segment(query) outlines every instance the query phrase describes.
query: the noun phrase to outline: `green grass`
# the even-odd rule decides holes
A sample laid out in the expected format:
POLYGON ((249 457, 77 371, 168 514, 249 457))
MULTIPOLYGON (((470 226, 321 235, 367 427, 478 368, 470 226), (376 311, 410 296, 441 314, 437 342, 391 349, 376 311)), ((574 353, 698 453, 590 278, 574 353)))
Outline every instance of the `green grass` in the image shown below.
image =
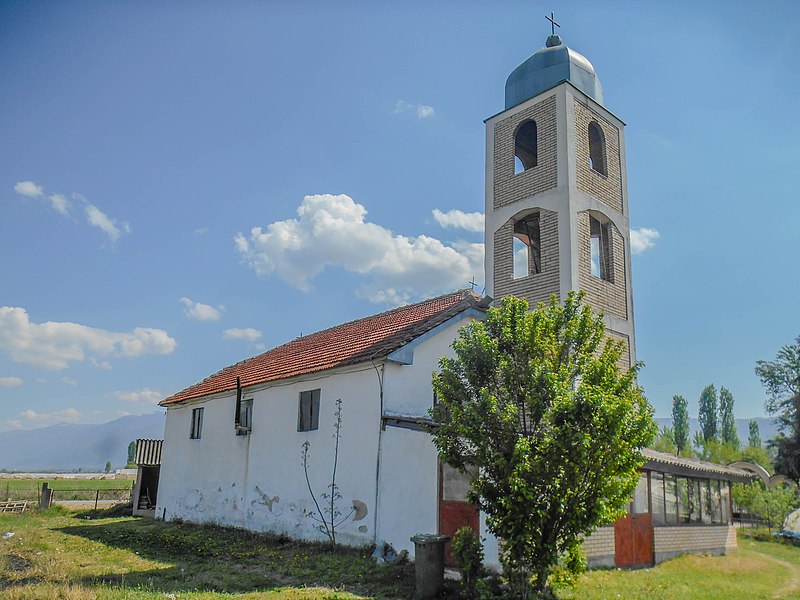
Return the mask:
MULTIPOLYGON (((14 537, 0 541, 0 597, 8 600, 62 598, 110 600, 201 599, 205 600, 238 599, 340 600, 361 598, 404 599, 412 598, 414 574, 412 565, 377 566, 364 549, 344 549, 332 553, 326 546, 296 542, 287 538, 226 528, 110 516, 109 511, 75 513, 57 507, 47 511, 13 515, 0 515, 0 533, 14 531, 14 537)), ((671 599, 800 598, 800 547, 741 537, 738 550, 725 557, 686 554, 653 568, 634 571, 600 570, 584 574, 575 589, 558 592, 562 600, 623 598, 652 600, 671 599)))
POLYGON ((0 515, 0 531, 16 531, 13 537, 0 543, 4 564, 0 565, 0 596, 11 599, 32 598, 163 599, 171 594, 181 598, 251 598, 342 599, 367 597, 388 599, 411 598, 414 568, 409 565, 386 567, 376 565, 366 550, 345 549, 334 553, 322 545, 300 543, 279 537, 224 528, 126 518, 87 519, 81 514, 55 508, 45 512, 20 515, 0 515))
POLYGON ((727 556, 685 555, 665 562, 654 568, 633 571, 601 570, 590 572, 583 576, 574 590, 560 593, 559 598, 587 600, 615 598, 651 600, 682 600, 686 599, 711 600, 786 598, 800 598, 800 548, 773 542, 757 541, 740 536, 737 550, 727 556))
POLYGON ((47 482, 49 487, 55 491, 56 499, 65 500, 94 500, 96 490, 101 490, 100 499, 125 495, 123 492, 115 492, 111 490, 126 490, 129 497, 134 480, 118 479, 74 479, 0 478, 0 499, 25 500, 33 500, 38 499, 42 483, 47 482), (59 493, 62 489, 64 493, 59 493))

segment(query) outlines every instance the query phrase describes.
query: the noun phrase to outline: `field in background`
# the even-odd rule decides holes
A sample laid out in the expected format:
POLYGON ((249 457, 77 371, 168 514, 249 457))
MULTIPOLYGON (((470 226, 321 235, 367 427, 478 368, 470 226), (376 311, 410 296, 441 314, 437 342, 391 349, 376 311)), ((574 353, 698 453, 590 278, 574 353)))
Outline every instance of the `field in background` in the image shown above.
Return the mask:
POLYGON ((42 484, 47 481, 49 487, 54 490, 54 501, 72 501, 79 500, 90 501, 96 498, 100 500, 109 500, 129 498, 133 480, 127 479, 115 479, 111 475, 104 479, 72 478, 57 479, 53 478, 0 478, 0 500, 21 500, 38 501, 42 484))

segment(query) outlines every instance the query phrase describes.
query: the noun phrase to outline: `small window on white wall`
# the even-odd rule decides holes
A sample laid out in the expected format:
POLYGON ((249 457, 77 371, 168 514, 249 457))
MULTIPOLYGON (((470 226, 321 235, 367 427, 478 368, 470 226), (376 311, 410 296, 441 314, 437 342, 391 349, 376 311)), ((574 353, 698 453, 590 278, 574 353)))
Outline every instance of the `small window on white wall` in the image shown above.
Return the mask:
POLYGON ((201 438, 202 433, 203 415, 204 408, 196 408, 192 410, 192 417, 190 431, 190 439, 197 439, 201 438))
POLYGON ((298 431, 309 431, 318 429, 320 398, 320 388, 314 390, 304 391, 300 393, 299 402, 298 427, 298 431))
POLYGON ((236 431, 237 435, 246 435, 252 430, 253 398, 242 400, 239 410, 239 421, 236 427, 236 431))

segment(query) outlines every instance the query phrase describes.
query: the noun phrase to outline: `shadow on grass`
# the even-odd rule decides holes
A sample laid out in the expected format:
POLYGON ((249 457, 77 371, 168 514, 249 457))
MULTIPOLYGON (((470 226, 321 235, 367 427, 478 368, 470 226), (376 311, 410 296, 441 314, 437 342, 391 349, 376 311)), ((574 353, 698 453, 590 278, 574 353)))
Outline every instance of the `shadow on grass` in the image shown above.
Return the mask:
POLYGON ((325 587, 378 598, 410 598, 413 593, 413 565, 379 566, 370 558, 370 549, 339 548, 335 552, 323 544, 294 541, 287 537, 214 526, 135 519, 122 521, 87 521, 85 525, 63 527, 56 530, 69 535, 78 536, 110 547, 129 551, 143 558, 166 563, 166 568, 129 572, 122 565, 118 571, 84 579, 84 583, 103 583, 115 586, 136 587, 162 592, 202 590, 236 593, 273 590, 284 587, 325 587))

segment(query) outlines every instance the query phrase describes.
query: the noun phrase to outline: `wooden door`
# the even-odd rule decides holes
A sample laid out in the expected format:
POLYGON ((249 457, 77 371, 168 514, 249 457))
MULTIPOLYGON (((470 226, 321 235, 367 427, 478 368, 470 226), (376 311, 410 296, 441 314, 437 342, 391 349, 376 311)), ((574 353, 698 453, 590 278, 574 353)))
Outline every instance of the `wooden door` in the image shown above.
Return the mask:
POLYGON ((653 529, 652 516, 646 512, 642 514, 630 514, 614 522, 615 544, 615 563, 617 567, 626 567, 631 568, 651 566, 654 564, 653 539, 653 529))
MULTIPOLYGON (((439 464, 439 533, 444 535, 453 536, 461 527, 468 526, 479 534, 479 510, 467 500, 466 494, 470 486, 469 478, 443 463, 439 464)), ((451 555, 451 544, 449 541, 445 546, 445 565, 454 566, 454 562, 451 555)))

